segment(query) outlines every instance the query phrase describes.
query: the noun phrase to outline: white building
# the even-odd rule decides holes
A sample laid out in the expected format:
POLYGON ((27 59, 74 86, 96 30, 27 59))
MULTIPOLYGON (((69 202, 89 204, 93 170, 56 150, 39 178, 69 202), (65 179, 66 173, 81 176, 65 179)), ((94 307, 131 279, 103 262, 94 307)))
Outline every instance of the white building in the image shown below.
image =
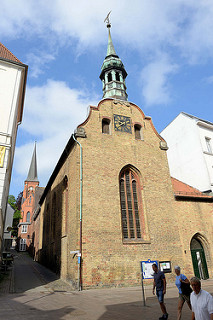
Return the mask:
POLYGON ((213 191, 213 123, 196 117, 183 112, 181 112, 161 133, 162 137, 166 140, 169 148, 167 153, 171 176, 181 181, 198 189, 203 192, 213 191))
POLYGON ((4 230, 9 189, 15 148, 17 129, 18 125, 21 123, 22 117, 25 93, 27 73, 28 67, 19 61, 4 45, 0 43, 0 248, 1 248, 4 230))

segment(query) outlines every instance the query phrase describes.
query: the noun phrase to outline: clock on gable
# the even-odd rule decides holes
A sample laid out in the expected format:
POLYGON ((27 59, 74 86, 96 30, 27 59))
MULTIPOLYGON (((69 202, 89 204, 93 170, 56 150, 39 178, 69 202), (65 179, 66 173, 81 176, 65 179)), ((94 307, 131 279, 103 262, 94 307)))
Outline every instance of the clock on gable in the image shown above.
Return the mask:
POLYGON ((114 129, 117 131, 125 132, 130 133, 132 133, 131 128, 131 121, 130 117, 122 116, 123 115, 118 115, 114 114, 114 129))

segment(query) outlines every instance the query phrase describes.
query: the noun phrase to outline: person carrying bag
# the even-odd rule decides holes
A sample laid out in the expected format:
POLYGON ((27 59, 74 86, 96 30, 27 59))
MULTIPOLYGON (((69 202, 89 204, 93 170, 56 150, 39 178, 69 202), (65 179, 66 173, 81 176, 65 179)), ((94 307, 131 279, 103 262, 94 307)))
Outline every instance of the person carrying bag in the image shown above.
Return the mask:
POLYGON ((179 266, 175 266, 174 270, 176 274, 176 279, 175 283, 178 289, 179 293, 178 305, 177 320, 179 320, 181 319, 182 309, 185 302, 186 301, 191 311, 190 295, 192 291, 191 286, 190 288, 190 283, 186 276, 185 275, 180 273, 180 268, 179 266))

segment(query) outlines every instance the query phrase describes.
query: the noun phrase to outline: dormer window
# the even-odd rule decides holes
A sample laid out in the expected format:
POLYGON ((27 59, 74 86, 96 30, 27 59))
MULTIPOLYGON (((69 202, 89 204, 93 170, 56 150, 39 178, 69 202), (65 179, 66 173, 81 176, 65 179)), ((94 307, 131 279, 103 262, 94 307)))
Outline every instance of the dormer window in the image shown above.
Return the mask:
POLYGON ((137 124, 134 125, 135 139, 140 140, 142 139, 141 125, 137 124))
POLYGON ((103 119, 102 120, 102 133, 106 134, 110 134, 110 120, 105 118, 103 119))

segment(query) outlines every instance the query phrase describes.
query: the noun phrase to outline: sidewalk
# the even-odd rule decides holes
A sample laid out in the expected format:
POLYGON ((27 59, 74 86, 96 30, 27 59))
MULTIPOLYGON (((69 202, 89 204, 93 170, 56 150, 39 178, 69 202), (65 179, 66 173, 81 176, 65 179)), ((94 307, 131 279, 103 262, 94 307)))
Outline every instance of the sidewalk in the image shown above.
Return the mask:
POLYGON ((11 266, 5 271, 2 270, 0 273, 0 295, 4 294, 8 294, 13 292, 13 266, 11 266))
MULTIPOLYGON (((146 302, 146 306, 143 304, 141 287, 133 287, 102 289, 95 289, 80 291, 74 291, 68 283, 61 280, 53 273, 41 265, 35 262, 25 253, 17 253, 14 263, 16 271, 12 268, 8 270, 8 275, 0 285, 0 303, 2 307, 0 309, 0 318, 6 320, 19 320, 21 315, 22 320, 36 319, 67 320, 71 319, 86 320, 136 320, 140 319, 147 320, 157 320, 161 315, 159 305, 156 296, 152 296, 152 286, 145 286, 146 302), (21 268, 23 275, 19 283, 17 281, 17 276, 21 268), (15 275, 15 281, 12 280, 15 275)), ((169 314, 169 320, 176 319, 178 294, 177 289, 174 284, 168 284, 167 291, 165 298, 166 307, 169 314)), ((213 280, 206 280, 202 282, 202 288, 212 293, 213 291, 213 280)), ((191 316, 191 311, 184 304, 182 320, 188 320, 191 316)))

